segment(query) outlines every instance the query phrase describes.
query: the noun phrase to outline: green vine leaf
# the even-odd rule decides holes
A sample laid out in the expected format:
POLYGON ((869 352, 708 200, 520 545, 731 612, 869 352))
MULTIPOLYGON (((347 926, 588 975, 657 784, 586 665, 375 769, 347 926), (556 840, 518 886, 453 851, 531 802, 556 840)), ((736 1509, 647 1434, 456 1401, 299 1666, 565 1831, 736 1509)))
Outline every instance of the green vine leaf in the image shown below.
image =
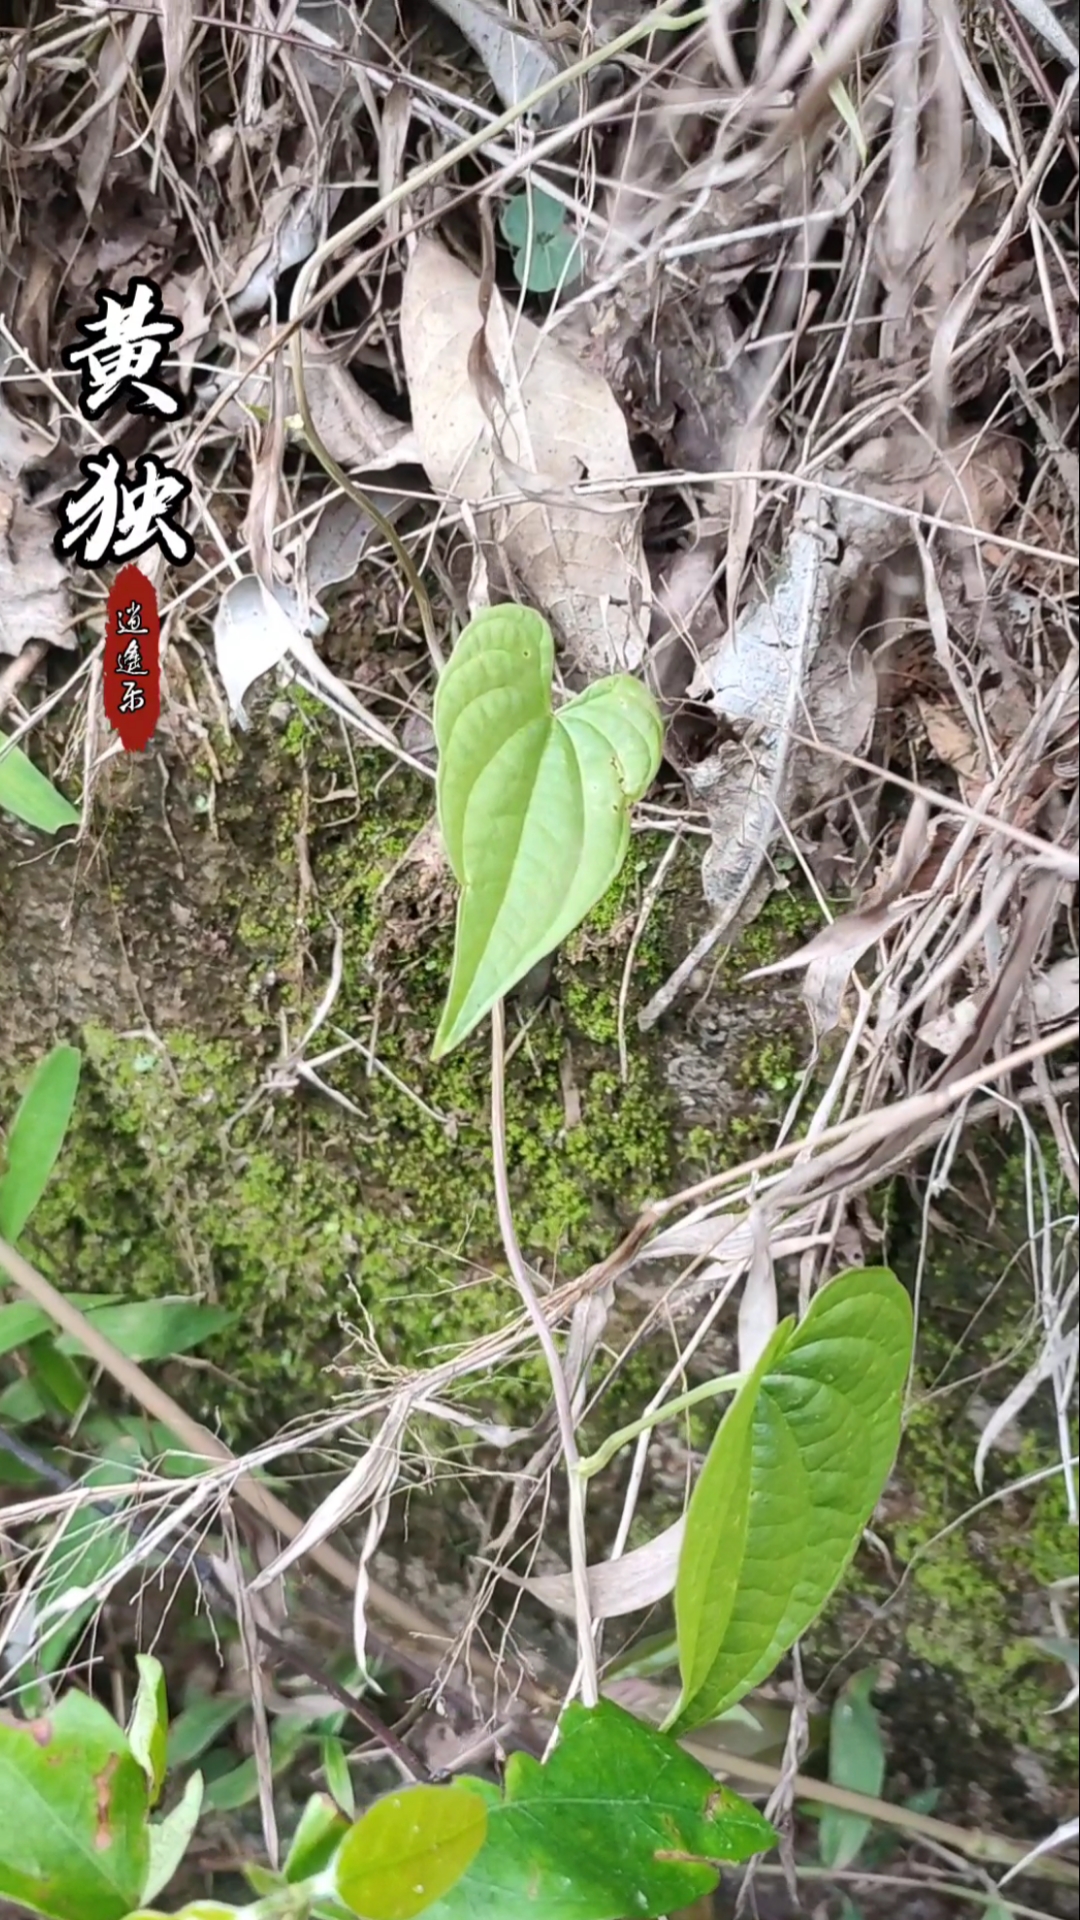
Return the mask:
POLYGON ((143 1897, 149 1859, 146 1780, 123 1732, 103 1707, 88 1696, 72 1690, 43 1718, 23 1724, 0 1715, 0 1895, 53 1920, 123 1920, 143 1897))
POLYGON ((420 1785, 405 1788, 374 1803, 345 1836, 335 1863, 336 1890, 342 1902, 364 1920, 413 1920, 458 1881, 484 1843, 488 1817, 483 1803, 459 1783, 444 1787, 420 1785))
POLYGON ((680 1909, 714 1890, 719 1880, 718 1861, 742 1861, 774 1844, 775 1832, 765 1819, 671 1740, 610 1701, 591 1708, 572 1704, 561 1717, 559 1742, 545 1765, 520 1752, 507 1763, 504 1793, 486 1782, 465 1778, 459 1782, 487 1806, 488 1836, 474 1863, 450 1893, 427 1910, 425 1920, 648 1920, 680 1909))
POLYGON ((437 810, 447 854, 461 889, 451 983, 432 1055, 438 1060, 469 1034, 493 1005, 576 928, 616 878, 628 849, 631 805, 645 793, 659 768, 664 728, 655 701, 642 683, 624 674, 603 679, 553 713, 554 642, 548 624, 532 610, 510 605, 484 610, 465 628, 439 681, 433 712, 438 753, 437 810))
POLYGON ((816 1295, 804 1320, 792 1331, 790 1322, 778 1329, 753 1393, 749 1473, 745 1464, 746 1384, 721 1423, 689 1505, 674 1595, 683 1692, 668 1725, 679 1734, 716 1717, 765 1677, 819 1612, 845 1572, 892 1468, 900 1438, 902 1398, 911 1358, 913 1330, 911 1300, 900 1282, 887 1269, 857 1269, 835 1278, 816 1295), (735 1590, 715 1605, 713 1577, 729 1582, 735 1590), (725 1492, 731 1479, 738 1484, 734 1502, 725 1492), (723 1539, 717 1541, 719 1502, 723 1539))

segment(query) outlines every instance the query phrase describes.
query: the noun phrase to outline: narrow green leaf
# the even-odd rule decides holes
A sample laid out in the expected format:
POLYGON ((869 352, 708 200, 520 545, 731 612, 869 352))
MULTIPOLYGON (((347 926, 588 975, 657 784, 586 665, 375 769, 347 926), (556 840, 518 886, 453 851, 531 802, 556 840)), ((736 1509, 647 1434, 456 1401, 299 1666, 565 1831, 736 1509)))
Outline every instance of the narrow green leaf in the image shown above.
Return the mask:
MULTIPOLYGON (((736 1591, 723 1634, 705 1673, 700 1622, 691 1614, 689 1645, 680 1655, 684 1692, 671 1726, 681 1733, 718 1715, 767 1675, 819 1612, 845 1572, 887 1480, 899 1442, 903 1391, 911 1356, 912 1314, 909 1296, 894 1275, 886 1269, 858 1269, 842 1275, 824 1287, 759 1384, 753 1419, 748 1523, 741 1547, 736 1534, 730 1545, 738 1562, 736 1591)), ((680 1559, 693 1569, 704 1557, 716 1558, 714 1516, 694 1490, 680 1559)), ((725 1421, 713 1445, 722 1451, 725 1421)), ((701 1477, 712 1479, 708 1460, 701 1477)))
MULTIPOLYGON (((43 1334, 52 1332, 55 1324, 47 1312, 28 1301, 14 1301, 0 1307, 0 1356, 35 1339, 43 1334)), ((103 1295, 80 1295, 64 1296, 74 1300, 84 1313, 91 1307, 107 1303, 110 1297, 103 1295)))
POLYGON ((630 805, 648 789, 660 763, 664 730, 654 699, 642 683, 626 675, 604 679, 553 714, 551 701, 554 648, 548 623, 527 608, 504 606, 485 610, 464 629, 436 689, 434 721, 439 754, 437 797, 440 826, 451 866, 461 888, 451 984, 433 1050, 436 1059, 455 1047, 505 993, 576 928, 618 875, 628 846, 630 805))
POLYGON ((127 1920, 244 1920, 250 1913, 250 1909, 224 1905, 215 1901, 201 1901, 188 1905, 170 1916, 156 1909, 142 1909, 127 1916, 127 1920))
POLYGON ((72 1691, 45 1718, 22 1724, 0 1715, 0 1895, 54 1920, 123 1920, 143 1895, 148 1858, 146 1784, 124 1735, 105 1709, 86 1695, 72 1691))
POLYGON ((321 1743, 321 1761, 330 1794, 337 1805, 351 1819, 356 1819, 355 1793, 344 1746, 341 1740, 335 1736, 326 1736, 321 1743))
MULTIPOLYGON (((874 1798, 879 1797, 884 1783, 886 1758, 878 1717, 870 1698, 878 1676, 875 1668, 856 1674, 839 1695, 830 1717, 829 1779, 832 1784, 874 1798)), ((833 1807, 826 1807, 819 1826, 819 1851, 823 1865, 839 1871, 849 1866, 859 1854, 869 1834, 872 1823, 869 1818, 833 1807)))
POLYGON ((167 1762, 169 1770, 183 1770, 204 1753, 239 1717, 247 1703, 241 1695, 215 1694, 195 1699, 173 1720, 168 1733, 167 1762))
POLYGON ((187 1780, 181 1800, 168 1814, 148 1826, 149 1860, 147 1876, 142 1893, 143 1899, 152 1900, 167 1887, 181 1863, 196 1829, 202 1805, 203 1783, 201 1774, 195 1773, 187 1780))
POLYGON ((26 1348, 24 1356, 28 1378, 40 1394, 45 1404, 58 1413, 69 1417, 75 1415, 83 1406, 87 1396, 87 1383, 77 1365, 61 1352, 57 1341, 51 1336, 41 1336, 26 1348))
POLYGON ((742 1861, 774 1844, 775 1832, 757 1811, 724 1786, 676 1743, 607 1700, 592 1709, 573 1704, 561 1716, 559 1744, 544 1765, 519 1752, 507 1764, 504 1793, 482 1781, 465 1779, 457 1784, 477 1796, 487 1808, 488 1836, 476 1859, 451 1892, 427 1911, 426 1920, 656 1920, 715 1890, 719 1877, 718 1861, 742 1861))
POLYGON ((8 812, 32 827, 53 834, 62 827, 79 825, 79 814, 44 775, 32 763, 19 746, 9 743, 7 736, 0 732, 0 809, 8 812))
POLYGON ((693 1492, 687 1516, 685 1542, 679 1560, 675 1597, 679 1661, 684 1694, 691 1697, 703 1686, 724 1639, 736 1599, 749 1526, 754 1420, 761 1380, 795 1330, 793 1320, 781 1322, 755 1367, 727 1409, 693 1492))
MULTIPOLYGON (((27 1664, 24 1677, 29 1678, 33 1672, 55 1677, 62 1669, 64 1660, 94 1612, 95 1600, 82 1598, 83 1592, 109 1573, 123 1557, 131 1543, 125 1505, 116 1502, 114 1510, 106 1514, 88 1503, 73 1511, 64 1529, 53 1538, 39 1572, 35 1603, 39 1617, 54 1605, 58 1608, 48 1616, 33 1662, 27 1664)), ((90 1469, 79 1483, 86 1488, 111 1487, 138 1478, 137 1469, 108 1462, 90 1469)))
POLYGON ((11 1242, 17 1240, 43 1192, 60 1151, 70 1120, 79 1080, 81 1056, 76 1048, 58 1045, 38 1064, 17 1110, 8 1135, 6 1167, 0 1178, 0 1237, 11 1242))
POLYGON ((166 1774, 168 1713, 165 1677, 161 1663, 152 1656, 139 1654, 135 1656, 138 1673, 138 1687, 128 1734, 131 1750, 147 1776, 149 1805, 155 1806, 159 1798, 166 1774))
MULTIPOLYGON (((117 1302, 92 1310, 87 1316, 94 1328, 112 1341, 127 1357, 142 1363, 166 1359, 194 1348, 236 1322, 237 1314, 224 1308, 197 1301, 160 1299, 149 1301, 117 1302)), ((84 1351, 75 1335, 64 1335, 57 1343, 62 1352, 78 1354, 84 1351)))
POLYGON ((350 1830, 342 1844, 336 1862, 336 1891, 347 1906, 364 1920, 411 1920, 452 1888, 471 1863, 484 1841, 488 1819, 482 1800, 455 1784, 443 1787, 421 1785, 405 1788, 376 1802, 350 1830))
POLYGON ((283 1865, 283 1876, 287 1884, 296 1884, 322 1873, 329 1865, 343 1837, 349 1830, 350 1823, 328 1796, 320 1794, 309 1799, 302 1813, 283 1865))

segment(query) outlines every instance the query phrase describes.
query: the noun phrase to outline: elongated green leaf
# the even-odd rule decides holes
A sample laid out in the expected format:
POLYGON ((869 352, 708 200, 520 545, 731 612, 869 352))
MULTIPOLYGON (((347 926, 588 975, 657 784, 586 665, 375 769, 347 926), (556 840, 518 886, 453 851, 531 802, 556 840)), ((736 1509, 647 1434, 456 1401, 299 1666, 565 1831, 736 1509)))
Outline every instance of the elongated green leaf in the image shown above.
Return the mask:
POLYGON ((201 1774, 195 1773, 187 1780, 181 1800, 168 1814, 148 1827, 149 1861, 146 1881, 142 1891, 142 1899, 154 1899, 166 1888, 174 1876, 186 1852, 194 1833, 202 1806, 203 1782, 201 1774))
POLYGON ((738 1590, 749 1524, 754 1420, 762 1378, 794 1331, 794 1322, 789 1319, 779 1325, 761 1357, 727 1411, 694 1490, 686 1527, 700 1528, 698 1551, 681 1551, 675 1593, 679 1662, 684 1692, 692 1696, 703 1686, 727 1631, 738 1590), (708 1527, 700 1526, 695 1510, 708 1516, 708 1527))
POLYGON ((181 1770, 203 1754, 221 1734, 231 1726, 244 1710, 247 1703, 242 1695, 225 1693, 205 1696, 194 1700, 173 1721, 168 1732, 167 1761, 169 1769, 181 1770))
POLYGON ((135 1656, 138 1673, 138 1687, 128 1734, 131 1750, 147 1777, 149 1805, 156 1805, 165 1778, 166 1766, 168 1714, 165 1676, 160 1662, 152 1656, 139 1654, 135 1656))
POLYGON ((22 1724, 0 1717, 0 1895, 55 1920, 122 1920, 142 1897, 148 1860, 146 1782, 122 1731, 102 1706, 84 1694, 70 1691, 45 1718, 22 1724))
POLYGON ((328 1735, 322 1739, 320 1746, 321 1762, 331 1797, 338 1807, 351 1819, 356 1819, 355 1794, 347 1757, 343 1743, 338 1737, 328 1735))
POLYGON ((459 1881, 484 1842, 488 1819, 482 1800, 457 1784, 443 1787, 420 1785, 403 1789, 376 1802, 349 1831, 336 1858, 336 1887, 341 1900, 363 1920, 412 1920, 459 1881))
MULTIPOLYGON (((238 1315, 222 1307, 189 1300, 151 1300, 113 1303, 93 1310, 86 1316, 94 1327, 108 1338, 129 1358, 141 1362, 166 1359, 194 1348, 234 1323, 238 1315)), ((61 1352, 76 1354, 83 1352, 76 1335, 63 1335, 57 1343, 61 1352)))
POLYGON ((439 819, 447 854, 461 889, 451 984, 433 1051, 436 1059, 458 1044, 501 997, 578 926, 617 876, 628 848, 630 805, 646 791, 659 766, 664 735, 659 712, 645 685, 626 675, 604 679, 553 714, 551 697, 554 651, 550 627, 535 611, 504 605, 479 614, 462 633, 437 688, 433 717, 439 753, 437 792, 439 819))
POLYGON ((199 1901, 169 1915, 155 1909, 142 1909, 128 1916, 126 1920, 243 1920, 249 1909, 243 1909, 213 1901, 199 1901))
POLYGON ((719 1879, 718 1861, 742 1861, 774 1844, 775 1832, 757 1811, 724 1786, 676 1743, 610 1702, 602 1700, 595 1709, 572 1705, 561 1717, 559 1743, 544 1766, 522 1753, 513 1754, 506 1769, 504 1793, 480 1780, 458 1782, 482 1799, 488 1811, 488 1837, 471 1867, 449 1894, 427 1910, 426 1920, 605 1920, 645 1920, 677 1910, 715 1889, 719 1879))
MULTIPOLYGON (((64 1660, 95 1611, 95 1600, 83 1598, 84 1592, 119 1564, 131 1543, 125 1504, 110 1501, 111 1512, 104 1512, 89 1503, 73 1511, 65 1527, 53 1537, 39 1571, 35 1602, 39 1617, 50 1607, 33 1660, 27 1664, 21 1677, 29 1680, 35 1671, 52 1677, 62 1670, 64 1660)), ((80 1482, 85 1488, 113 1487, 138 1478, 137 1466, 111 1462, 91 1467, 80 1482)))
MULTIPOLYGON (((670 1725, 679 1733, 715 1717, 766 1676, 818 1613, 843 1575, 891 1470, 899 1440, 902 1396, 911 1356, 912 1315, 909 1297, 895 1276, 885 1269, 860 1269, 843 1274, 818 1292, 804 1320, 789 1337, 761 1381, 754 1406, 748 1523, 739 1560, 737 1590, 720 1637, 709 1651, 697 1606, 704 1588, 694 1569, 717 1561, 712 1491, 716 1483, 708 1461, 690 1501, 676 1587, 676 1613, 684 1691, 670 1725), (680 1605, 680 1590, 691 1597, 690 1609, 680 1605)), ((723 1457, 728 1413, 712 1446, 723 1457)))
POLYGON ((38 1064, 17 1110, 8 1138, 6 1168, 0 1178, 0 1238, 16 1241, 41 1196, 61 1148, 71 1116, 79 1079, 81 1056, 77 1048, 57 1046, 38 1064))
POLYGON ((283 1865, 283 1877, 287 1884, 296 1884, 323 1872, 329 1865, 350 1825, 329 1796, 320 1794, 313 1797, 306 1803, 283 1865))
MULTIPOLYGON (((0 1356, 41 1336, 54 1330, 55 1323, 46 1312, 29 1301, 19 1300, 0 1306, 0 1356)), ((106 1304, 110 1296, 81 1294, 65 1296, 72 1300, 85 1312, 95 1305, 106 1304)))
MULTIPOLYGON (((877 1669, 870 1669, 852 1677, 834 1705, 830 1720, 829 1779, 832 1784, 875 1798, 880 1795, 885 1775, 885 1752, 877 1714, 870 1698, 877 1679, 877 1669)), ((827 1806, 822 1815, 819 1830, 819 1854, 824 1865, 838 1871, 850 1865, 860 1853, 872 1825, 868 1817, 827 1806)))
POLYGON ((32 827, 52 834, 65 826, 78 825, 80 817, 78 813, 17 745, 9 743, 6 735, 0 732, 0 810, 5 810, 32 827))

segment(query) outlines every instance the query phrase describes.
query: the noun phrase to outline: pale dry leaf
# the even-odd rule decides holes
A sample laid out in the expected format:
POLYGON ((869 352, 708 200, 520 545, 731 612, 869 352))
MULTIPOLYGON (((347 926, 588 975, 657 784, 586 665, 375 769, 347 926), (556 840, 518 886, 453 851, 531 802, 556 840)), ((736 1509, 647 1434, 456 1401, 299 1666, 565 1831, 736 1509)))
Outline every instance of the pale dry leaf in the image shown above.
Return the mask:
MULTIPOLYGON (((481 60, 504 107, 515 107, 537 88, 556 77, 561 69, 549 46, 511 20, 504 9, 486 0, 434 0, 434 4, 458 29, 481 60)), ((552 127, 573 116, 576 107, 572 87, 554 94, 542 103, 536 115, 538 125, 552 127)))
MULTIPOLYGON (((1080 959, 1074 955, 1064 957, 1031 982, 1030 991, 1032 1011, 1036 1027, 1043 1031, 1075 1017, 1080 987, 1080 959)), ((936 1053, 951 1054, 974 1030, 980 1004, 980 998, 974 994, 966 997, 942 1013, 928 1020, 919 1028, 919 1039, 936 1053)))
POLYGON ((806 974, 803 991, 819 1037, 831 1031, 839 1024, 844 995, 853 970, 860 958, 908 915, 919 902, 915 899, 903 899, 890 903, 863 908, 840 917, 822 929, 794 953, 742 977, 748 981, 805 968, 806 974))
POLYGON ((553 624, 564 662, 591 679, 641 665, 648 631, 650 590, 640 531, 639 507, 621 485, 637 473, 624 417, 608 385, 493 295, 483 339, 506 404, 496 437, 470 374, 470 354, 483 325, 479 280, 432 238, 420 238, 407 269, 401 307, 402 347, 416 433, 430 481, 443 493, 474 506, 481 538, 500 550, 528 600, 553 624), (606 485, 588 498, 570 492, 585 479, 606 485))
POLYGON ((778 1322, 778 1296, 768 1226, 759 1207, 750 1210, 749 1223, 754 1251, 741 1296, 737 1326, 739 1372, 746 1374, 752 1371, 776 1330, 778 1322))
POLYGON ((55 520, 42 506, 23 500, 18 481, 8 482, 0 472, 0 654, 18 655, 33 640, 68 649, 75 645, 74 615, 66 569, 54 552, 55 520))
POLYGON ((174 101, 195 140, 199 139, 198 115, 191 83, 191 50, 196 31, 196 12, 193 0, 160 0, 163 19, 162 35, 165 77, 155 110, 156 123, 164 130, 170 107, 174 101))
POLYGON ((234 716, 243 730, 250 725, 243 699, 253 683, 290 655, 300 669, 367 730, 390 745, 394 740, 388 729, 358 702, 348 687, 322 662, 315 650, 295 595, 285 585, 276 585, 272 594, 254 574, 233 581, 222 596, 215 619, 214 636, 217 667, 234 716))
POLYGON ((1070 1366, 1075 1371, 1078 1349, 1078 1331, 1076 1327, 1067 1330, 1059 1324, 1045 1339, 1037 1359, 1002 1403, 992 1411, 981 1432, 974 1463, 974 1477, 978 1490, 982 1492, 987 1460, 995 1444, 1001 1445, 1008 1428, 1034 1396, 1043 1383, 1070 1366))
MULTIPOLYGON (((398 465, 421 464, 421 451, 413 431, 388 413, 360 387, 345 365, 314 333, 303 333, 305 389, 313 423, 332 458, 343 467, 357 472, 382 470, 398 465)), ((251 418, 262 419, 271 404, 273 385, 272 369, 265 361, 242 380, 222 407, 221 424, 233 431, 242 431, 251 418)), ((281 371, 284 411, 294 433, 302 432, 290 357, 285 355, 281 371)), ((244 348, 256 360, 271 333, 264 325, 244 348)), ((223 371, 215 383, 216 390, 232 385, 237 370, 223 371)))
MULTIPOLYGON (((588 1569, 590 1611, 594 1619, 619 1618, 665 1599, 674 1589, 685 1524, 681 1519, 649 1542, 614 1560, 601 1561, 588 1569)), ((573 1618, 575 1607, 573 1578, 570 1573, 522 1578, 502 1569, 502 1577, 519 1586, 557 1613, 573 1618)))
POLYGON ((980 750, 969 729, 955 713, 941 704, 917 696, 917 705, 929 743, 936 756, 965 782, 978 778, 984 771, 980 750))
POLYGON ((287 168, 280 185, 266 194, 259 233, 244 254, 227 285, 225 296, 234 321, 266 309, 279 278, 311 255, 344 190, 311 184, 300 167, 287 168))
MULTIPOLYGON (((93 86, 93 105, 84 122, 86 134, 77 146, 76 190, 87 220, 92 219, 109 165, 114 155, 121 96, 130 74, 134 71, 140 45, 149 23, 149 15, 131 21, 123 35, 110 23, 100 50, 93 86)), ((67 139, 72 142, 80 129, 78 123, 68 130, 67 139)))

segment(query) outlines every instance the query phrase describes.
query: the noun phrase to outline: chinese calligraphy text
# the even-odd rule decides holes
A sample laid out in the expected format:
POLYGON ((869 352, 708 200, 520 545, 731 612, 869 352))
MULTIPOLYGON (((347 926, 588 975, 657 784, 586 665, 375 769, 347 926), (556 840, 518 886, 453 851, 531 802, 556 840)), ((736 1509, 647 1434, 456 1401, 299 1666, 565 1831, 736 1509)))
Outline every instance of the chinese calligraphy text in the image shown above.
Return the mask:
POLYGON ((144 751, 152 736, 160 714, 160 631, 156 592, 139 568, 129 565, 120 570, 111 588, 107 607, 103 680, 105 714, 127 751, 144 751))
MULTIPOLYGON (((174 516, 191 492, 190 482, 149 453, 135 460, 130 477, 124 457, 109 446, 81 460, 84 484, 63 496, 58 509, 60 528, 53 543, 60 559, 71 557, 86 569, 131 559, 156 546, 175 564, 185 565, 194 557, 194 540, 174 516)), ((77 323, 81 341, 65 349, 61 357, 66 369, 80 373, 79 407, 86 419, 94 421, 122 398, 130 411, 176 419, 184 411, 184 400, 155 376, 169 343, 181 332, 181 323, 163 312, 160 291, 152 281, 138 277, 130 279, 126 295, 99 292, 97 316, 77 323)))

